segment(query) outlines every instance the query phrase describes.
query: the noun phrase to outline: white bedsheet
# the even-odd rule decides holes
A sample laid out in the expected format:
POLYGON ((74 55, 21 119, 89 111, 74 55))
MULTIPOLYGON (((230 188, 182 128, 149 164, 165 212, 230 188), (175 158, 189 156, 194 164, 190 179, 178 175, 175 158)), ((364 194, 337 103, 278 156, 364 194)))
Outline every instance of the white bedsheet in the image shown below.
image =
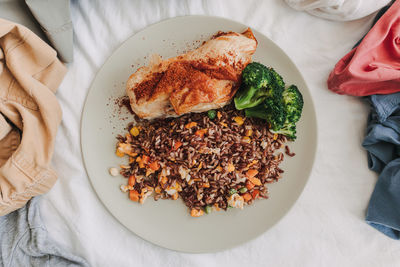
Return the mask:
POLYGON ((336 22, 323 20, 302 12, 294 11, 281 0, 255 1, 230 0, 208 1, 187 0, 127 1, 98 0, 94 1, 72 1, 72 14, 75 33, 74 48, 75 57, 74 63, 69 65, 69 71, 57 94, 63 110, 63 121, 58 133, 53 164, 59 175, 59 179, 53 189, 42 198, 41 205, 42 216, 53 239, 73 252, 85 258, 94 266, 297 266, 400 266, 400 242, 392 240, 367 225, 364 221, 365 211, 377 177, 375 173, 368 170, 366 154, 360 145, 363 138, 367 115, 368 107, 357 98, 337 95, 329 91, 326 86, 327 76, 335 64, 369 28, 372 16, 352 22, 336 22), (91 186, 83 166, 80 147, 80 120, 84 101, 92 80, 102 64, 125 39, 148 25, 171 17, 191 14, 205 14, 225 17, 242 22, 262 32, 282 47, 298 66, 307 81, 316 105, 318 122, 319 144, 314 170, 302 195, 290 213, 273 228, 255 240, 230 250, 213 254, 188 254, 171 251, 154 245, 138 237, 129 231, 110 215, 97 197, 91 186))

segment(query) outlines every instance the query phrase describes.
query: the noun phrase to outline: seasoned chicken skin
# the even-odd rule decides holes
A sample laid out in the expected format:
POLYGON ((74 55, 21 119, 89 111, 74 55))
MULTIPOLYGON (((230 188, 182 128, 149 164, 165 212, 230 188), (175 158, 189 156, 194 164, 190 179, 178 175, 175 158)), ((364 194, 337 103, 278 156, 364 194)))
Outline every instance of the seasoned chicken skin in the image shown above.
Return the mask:
POLYGON ((161 117, 172 117, 191 112, 201 112, 222 107, 228 103, 236 92, 239 86, 242 71, 251 60, 258 43, 249 27, 244 33, 227 32, 219 32, 197 49, 173 58, 163 60, 158 56, 154 56, 149 66, 142 67, 129 77, 126 88, 132 110, 141 118, 150 119, 161 117))

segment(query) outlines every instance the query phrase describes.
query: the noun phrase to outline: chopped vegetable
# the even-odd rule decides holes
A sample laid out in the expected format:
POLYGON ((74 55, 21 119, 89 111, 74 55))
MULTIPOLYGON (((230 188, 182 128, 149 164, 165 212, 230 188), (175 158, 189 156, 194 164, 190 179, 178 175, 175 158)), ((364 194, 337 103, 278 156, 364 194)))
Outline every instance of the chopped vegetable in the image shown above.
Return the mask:
POLYGON ((249 190, 253 189, 255 185, 250 181, 248 179, 246 182, 246 188, 249 190))
POLYGON ((250 177, 252 178, 248 178, 251 182, 252 183, 257 186, 260 186, 262 184, 260 180, 259 179, 255 177, 250 177))
POLYGON ((204 210, 206 214, 207 214, 211 213, 212 209, 211 206, 208 205, 204 207, 204 210))
POLYGON ((215 119, 216 115, 217 117, 217 112, 214 110, 209 110, 207 113, 208 117, 211 119, 215 119))
POLYGON ((199 217, 203 215, 204 214, 203 210, 192 209, 190 214, 191 214, 192 217, 199 217))
POLYGON ((198 125, 197 124, 196 122, 191 122, 185 125, 186 130, 187 129, 189 129, 198 125))
POLYGON ((232 187, 229 191, 229 195, 233 195, 233 194, 237 193, 237 190, 233 188, 232 187))
POLYGON ((128 179, 128 185, 130 186, 134 186, 136 182, 135 176, 134 175, 130 175, 128 179))
POLYGON ((251 141, 250 137, 246 136, 242 138, 243 142, 248 143, 252 142, 251 141))
POLYGON ((258 171, 255 169, 251 169, 246 172, 246 177, 250 179, 251 178, 252 178, 258 174, 258 171))
POLYGON ((239 189, 239 192, 242 193, 246 193, 247 192, 247 188, 245 187, 243 187, 239 189))
POLYGON ((256 189, 252 191, 254 192, 251 193, 253 199, 257 199, 258 198, 260 193, 259 190, 256 189))
POLYGON ((138 191, 134 190, 130 190, 129 192, 129 196, 130 200, 137 202, 139 201, 139 195, 138 191))
POLYGON ((205 129, 199 129, 201 130, 197 130, 195 133, 195 135, 201 138, 203 138, 204 134, 209 130, 205 129))
POLYGON ((154 161, 149 164, 149 168, 153 170, 153 171, 157 171, 160 167, 160 164, 159 166, 158 161, 154 161))
POLYGON ((227 171, 229 172, 233 172, 235 169, 234 165, 232 163, 228 163, 227 167, 227 171))
POLYGON ((239 125, 239 126, 243 124, 244 123, 244 119, 240 116, 237 116, 232 119, 239 125))
POLYGON ((182 142, 178 141, 177 140, 174 144, 174 150, 178 150, 177 149, 182 146, 182 142))
POLYGON ((130 131, 131 135, 135 137, 139 135, 140 131, 138 127, 134 126, 135 127, 132 127, 130 131))
POLYGON ((246 193, 243 195, 242 196, 245 202, 247 202, 252 199, 252 197, 250 193, 246 193))
POLYGON ((116 153, 115 154, 119 157, 123 157, 125 154, 118 149, 116 149, 116 153))

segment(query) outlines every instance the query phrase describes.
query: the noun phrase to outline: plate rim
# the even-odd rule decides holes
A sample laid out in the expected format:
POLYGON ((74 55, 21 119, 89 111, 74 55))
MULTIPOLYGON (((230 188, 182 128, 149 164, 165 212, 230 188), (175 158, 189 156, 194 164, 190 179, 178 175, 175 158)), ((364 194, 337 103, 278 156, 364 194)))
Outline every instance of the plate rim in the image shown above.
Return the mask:
POLYGON ((100 203, 105 209, 117 222, 131 233, 145 241, 162 248, 186 254, 193 254, 216 253, 228 250, 249 243, 267 232, 278 225, 292 210, 298 202, 308 184, 315 167, 315 161, 318 149, 319 142, 318 123, 315 106, 314 99, 308 84, 304 78, 304 76, 297 65, 282 48, 266 35, 258 30, 257 27, 251 27, 239 21, 220 16, 210 15, 181 15, 163 19, 148 25, 135 32, 129 36, 115 48, 98 69, 86 93, 81 113, 80 124, 80 150, 84 168, 92 189, 100 203), (236 24, 240 24, 244 27, 248 27, 256 33, 261 35, 266 38, 287 57, 296 69, 303 83, 305 84, 310 97, 307 105, 309 105, 313 115, 315 124, 315 145, 312 154, 312 162, 303 185, 300 192, 293 203, 283 214, 279 219, 268 228, 257 235, 250 238, 245 241, 231 245, 218 249, 214 249, 210 251, 191 251, 167 247, 157 243, 152 240, 147 239, 137 232, 132 230, 123 223, 115 216, 101 199, 90 177, 87 165, 87 160, 84 155, 83 134, 85 110, 88 102, 88 97, 99 74, 110 60, 118 49, 119 49, 127 42, 136 35, 141 33, 146 30, 168 21, 178 20, 188 18, 195 18, 193 17, 220 19, 236 24))

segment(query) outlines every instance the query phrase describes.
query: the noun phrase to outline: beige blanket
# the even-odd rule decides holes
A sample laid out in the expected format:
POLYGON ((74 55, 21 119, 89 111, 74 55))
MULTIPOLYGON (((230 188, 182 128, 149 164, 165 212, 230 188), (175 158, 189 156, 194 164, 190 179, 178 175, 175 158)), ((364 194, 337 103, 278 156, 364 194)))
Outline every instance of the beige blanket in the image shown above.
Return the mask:
POLYGON ((47 192, 56 181, 56 174, 50 166, 57 128, 61 120, 61 109, 54 94, 66 72, 66 68, 57 58, 56 52, 28 29, 12 22, 0 19, 0 215, 6 214, 23 206, 31 197, 47 192))

